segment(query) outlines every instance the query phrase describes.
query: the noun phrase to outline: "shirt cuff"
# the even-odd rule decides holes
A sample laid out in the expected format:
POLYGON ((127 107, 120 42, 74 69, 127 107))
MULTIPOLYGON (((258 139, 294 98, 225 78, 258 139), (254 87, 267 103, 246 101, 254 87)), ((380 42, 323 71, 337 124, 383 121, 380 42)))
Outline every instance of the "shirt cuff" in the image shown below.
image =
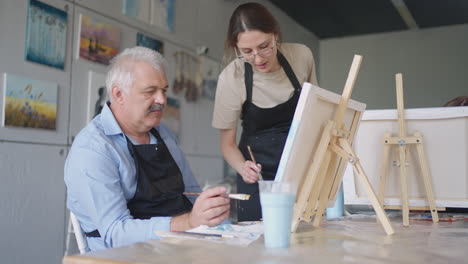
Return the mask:
POLYGON ((171 223, 172 217, 154 217, 153 219, 152 217, 153 223, 151 233, 151 239, 161 239, 161 237, 155 234, 155 231, 161 231, 170 232, 171 223))

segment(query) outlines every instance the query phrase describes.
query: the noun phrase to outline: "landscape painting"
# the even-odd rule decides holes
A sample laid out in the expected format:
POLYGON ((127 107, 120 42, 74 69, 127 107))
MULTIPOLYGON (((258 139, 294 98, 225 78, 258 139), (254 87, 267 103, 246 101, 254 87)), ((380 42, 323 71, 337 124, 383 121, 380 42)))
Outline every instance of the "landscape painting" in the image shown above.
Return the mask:
POLYGON ((4 97, 3 126, 35 128, 55 130, 56 128, 58 85, 55 83, 39 80, 35 80, 17 75, 11 74, 4 74, 4 97))
POLYGON ((98 20, 82 14, 80 14, 80 23, 81 27, 80 30, 79 57, 90 61, 108 65, 114 56, 119 53, 120 41, 120 29, 114 25, 103 23, 98 20))

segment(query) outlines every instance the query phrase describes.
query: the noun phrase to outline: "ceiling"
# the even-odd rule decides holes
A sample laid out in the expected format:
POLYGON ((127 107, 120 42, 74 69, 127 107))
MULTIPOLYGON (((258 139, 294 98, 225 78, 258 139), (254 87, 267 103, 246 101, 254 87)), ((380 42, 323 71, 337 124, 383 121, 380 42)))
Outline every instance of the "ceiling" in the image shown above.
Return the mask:
POLYGON ((275 5, 281 9, 300 24, 312 32, 321 39, 352 36, 404 30, 411 29, 419 29, 468 23, 468 0, 296 0, 292 1, 278 0, 269 0, 275 5))

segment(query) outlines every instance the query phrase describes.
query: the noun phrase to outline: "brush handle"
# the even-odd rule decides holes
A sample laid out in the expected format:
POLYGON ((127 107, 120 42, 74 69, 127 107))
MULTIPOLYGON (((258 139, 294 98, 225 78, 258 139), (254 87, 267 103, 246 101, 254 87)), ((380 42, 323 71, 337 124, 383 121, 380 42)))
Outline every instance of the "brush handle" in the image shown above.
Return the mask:
POLYGON ((192 196, 198 196, 202 193, 187 192, 182 193, 185 195, 192 196))
POLYGON ((250 145, 247 145, 247 148, 250 155, 252 161, 256 164, 257 164, 257 163, 254 156, 252 151, 250 145))
MULTIPOLYGON (((257 165, 257 163, 254 156, 252 151, 250 145, 247 145, 247 148, 250 155, 252 161, 257 165)), ((263 177, 261 173, 259 172, 258 171, 259 180, 263 180, 263 177)))
MULTIPOLYGON (((245 200, 249 200, 241 197, 243 196, 246 197, 246 194, 228 194, 227 196, 232 199, 245 200)), ((191 196, 198 196, 202 193, 185 192, 182 194, 186 195, 191 196)), ((250 199, 250 196, 249 197, 250 199)))

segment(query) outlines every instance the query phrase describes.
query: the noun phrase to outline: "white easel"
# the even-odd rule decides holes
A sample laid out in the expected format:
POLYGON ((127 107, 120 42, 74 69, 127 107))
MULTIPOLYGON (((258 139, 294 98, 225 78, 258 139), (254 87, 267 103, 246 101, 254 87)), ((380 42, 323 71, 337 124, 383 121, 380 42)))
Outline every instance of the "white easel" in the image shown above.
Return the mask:
POLYGON ((384 143, 381 172, 381 179, 379 189, 379 202, 381 206, 384 206, 384 195, 387 175, 388 165, 390 158, 390 150, 393 145, 398 145, 398 160, 395 164, 399 167, 400 171, 401 194, 403 221, 403 226, 409 226, 409 212, 407 176, 407 158, 410 146, 416 146, 420 162, 421 171, 427 198, 429 204, 429 208, 423 208, 419 207, 414 209, 430 209, 433 222, 435 223, 439 221, 438 214, 433 193, 431 180, 423 146, 423 138, 421 133, 417 131, 411 138, 407 136, 406 126, 404 116, 403 84, 402 75, 403 74, 399 73, 395 75, 396 81, 397 103, 398 113, 399 133, 399 137, 392 137, 390 132, 386 132, 383 139, 383 145, 384 143))

